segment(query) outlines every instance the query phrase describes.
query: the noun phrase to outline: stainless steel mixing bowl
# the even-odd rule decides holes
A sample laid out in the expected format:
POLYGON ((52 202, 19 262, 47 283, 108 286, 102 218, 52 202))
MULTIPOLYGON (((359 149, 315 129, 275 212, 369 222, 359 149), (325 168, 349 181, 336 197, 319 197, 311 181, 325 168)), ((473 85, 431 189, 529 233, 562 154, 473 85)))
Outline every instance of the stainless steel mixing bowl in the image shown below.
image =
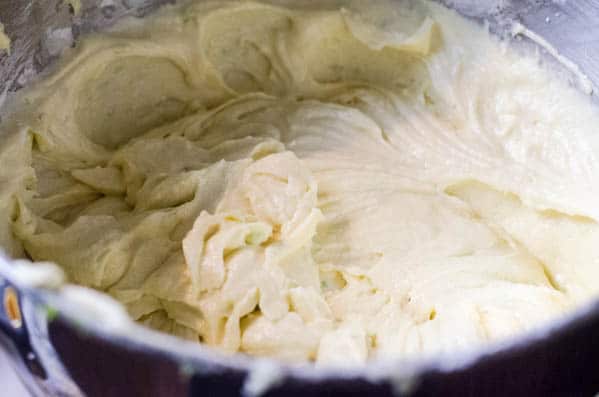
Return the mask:
MULTIPOLYGON (((20 376, 33 395, 144 396, 222 395, 255 394, 264 390, 268 396, 332 395, 495 396, 507 395, 538 396, 556 395, 573 396, 592 395, 599 391, 599 303, 592 304, 540 331, 482 350, 419 362, 394 361, 373 363, 362 369, 342 370, 320 370, 308 365, 290 367, 268 360, 257 360, 239 356, 224 357, 202 346, 142 329, 124 334, 107 327, 103 312, 87 313, 67 302, 53 290, 34 288, 35 282, 15 277, 13 259, 0 255, 0 296, 4 299, 0 314, 0 343, 11 353, 20 376)), ((6 96, 28 85, 51 66, 64 48, 75 45, 81 35, 103 29, 126 16, 144 17, 170 0, 83 0, 80 13, 75 14, 72 5, 64 0, 0 0, 0 19, 13 43, 11 53, 0 52, 0 106, 6 96)), ((592 83, 599 83, 599 0, 530 1, 518 0, 446 0, 446 4, 468 17, 489 25, 492 32, 506 36, 516 20, 537 34, 585 73, 592 83)), ((530 50, 537 46, 525 39, 515 44, 530 50)), ((556 63, 548 53, 544 59, 550 63, 556 63)), ((569 71, 564 71, 567 78, 576 79, 569 71)))

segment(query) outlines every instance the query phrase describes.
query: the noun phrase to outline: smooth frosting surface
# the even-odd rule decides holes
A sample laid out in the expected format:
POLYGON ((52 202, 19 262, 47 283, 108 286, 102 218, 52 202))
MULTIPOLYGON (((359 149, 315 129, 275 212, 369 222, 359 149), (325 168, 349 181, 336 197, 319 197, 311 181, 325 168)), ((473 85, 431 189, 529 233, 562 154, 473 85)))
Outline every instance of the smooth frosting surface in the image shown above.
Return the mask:
POLYGON ((294 361, 313 360, 321 364, 353 365, 380 356, 409 357, 470 347, 528 330, 596 296, 599 289, 599 161, 598 113, 586 98, 541 68, 536 59, 521 56, 480 28, 436 4, 410 1, 363 6, 364 2, 284 6, 246 2, 205 2, 165 10, 156 15, 86 39, 53 74, 22 96, 23 110, 0 151, 0 242, 11 255, 59 263, 71 282, 101 290, 123 303, 133 319, 156 329, 232 352, 271 356, 294 361))

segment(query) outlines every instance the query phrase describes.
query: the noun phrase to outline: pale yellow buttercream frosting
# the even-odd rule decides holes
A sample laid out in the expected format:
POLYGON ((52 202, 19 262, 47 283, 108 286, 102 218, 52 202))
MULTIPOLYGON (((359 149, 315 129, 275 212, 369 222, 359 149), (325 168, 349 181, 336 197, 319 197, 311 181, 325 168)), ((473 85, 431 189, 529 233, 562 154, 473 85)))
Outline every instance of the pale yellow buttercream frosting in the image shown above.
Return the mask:
POLYGON ((9 54, 10 52, 11 41, 10 38, 6 35, 4 26, 1 22, 0 25, 0 51, 7 51, 9 54))
POLYGON ((124 304, 133 319, 154 328, 232 352, 347 365, 382 356, 409 357, 470 347, 528 330, 594 297, 599 289, 599 210, 598 113, 586 98, 529 59, 495 40, 481 28, 436 4, 407 1, 389 2, 281 6, 246 2, 214 2, 167 9, 156 15, 83 40, 54 73, 18 98, 26 109, 0 151, 0 241, 9 253, 58 263, 72 282, 104 291, 124 304))

